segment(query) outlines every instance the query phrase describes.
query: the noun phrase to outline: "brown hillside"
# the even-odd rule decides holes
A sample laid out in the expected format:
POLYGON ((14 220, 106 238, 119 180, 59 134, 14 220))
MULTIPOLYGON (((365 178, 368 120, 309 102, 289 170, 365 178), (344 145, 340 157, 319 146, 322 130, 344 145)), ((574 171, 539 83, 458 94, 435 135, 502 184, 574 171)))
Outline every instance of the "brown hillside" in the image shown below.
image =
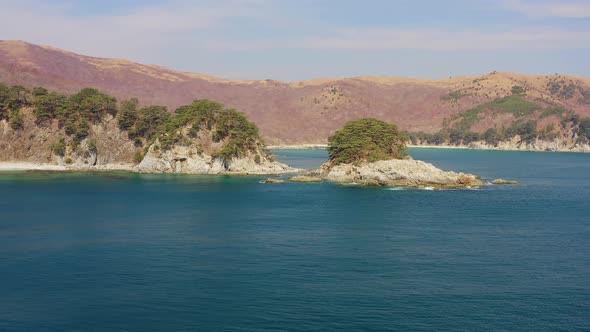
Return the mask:
POLYGON ((120 98, 138 97, 143 103, 166 105, 170 110, 196 99, 213 99, 244 112, 259 126, 268 143, 316 143, 325 142, 330 134, 350 119, 365 117, 373 117, 396 123, 404 130, 434 132, 440 129, 445 118, 485 102, 511 94, 511 88, 516 85, 526 88, 527 100, 559 105, 586 116, 590 115, 590 93, 584 97, 585 92, 590 91, 590 79, 559 75, 531 76, 507 73, 493 73, 476 77, 459 77, 440 80, 423 80, 404 78, 364 77, 340 79, 325 79, 297 82, 227 80, 203 75, 175 71, 160 66, 139 64, 124 60, 88 57, 45 46, 40 46, 18 41, 0 41, 0 81, 32 87, 38 85, 66 93, 73 93, 84 87, 94 87, 120 98), (555 89, 555 81, 563 86, 574 83, 576 89, 565 95, 555 89))

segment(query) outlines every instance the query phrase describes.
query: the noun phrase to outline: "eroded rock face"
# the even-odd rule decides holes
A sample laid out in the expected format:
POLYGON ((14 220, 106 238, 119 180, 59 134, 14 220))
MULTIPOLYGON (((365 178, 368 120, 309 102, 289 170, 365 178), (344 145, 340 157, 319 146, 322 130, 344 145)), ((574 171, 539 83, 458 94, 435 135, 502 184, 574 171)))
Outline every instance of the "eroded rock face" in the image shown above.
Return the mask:
POLYGON ((444 188, 454 188, 477 187, 482 186, 483 182, 478 179, 475 175, 448 171, 444 171, 426 162, 409 159, 397 160, 399 159, 394 159, 362 164, 357 166, 350 164, 344 164, 332 166, 328 163, 324 164, 320 171, 323 177, 330 181, 341 183, 355 183, 369 185, 419 187, 430 186, 444 188))
POLYGON ((194 174, 278 174, 297 171, 284 164, 270 160, 263 156, 259 156, 258 163, 252 154, 241 158, 234 158, 229 162, 224 164, 220 159, 216 159, 209 155, 202 152, 195 146, 174 146, 167 150, 162 150, 157 142, 149 147, 148 151, 138 167, 139 172, 154 173, 171 173, 194 174))

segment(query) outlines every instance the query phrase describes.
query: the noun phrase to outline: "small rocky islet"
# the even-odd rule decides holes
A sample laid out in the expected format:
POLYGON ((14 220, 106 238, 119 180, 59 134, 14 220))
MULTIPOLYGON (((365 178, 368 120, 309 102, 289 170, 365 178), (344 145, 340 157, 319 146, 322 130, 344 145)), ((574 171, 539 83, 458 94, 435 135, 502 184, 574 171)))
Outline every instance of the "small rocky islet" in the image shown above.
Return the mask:
POLYGON ((92 88, 86 88, 73 95, 66 96, 38 87, 29 91, 20 86, 8 87, 0 84, 0 163, 0 169, 20 169, 68 171, 106 171, 117 170, 146 173, 219 174, 281 174, 297 170, 275 160, 270 152, 266 150, 257 126, 242 113, 234 109, 225 108, 222 104, 208 100, 196 100, 190 104, 181 106, 172 113, 163 106, 154 105, 140 107, 139 99, 131 99, 118 102, 116 98, 92 88), (2 116, 6 108, 10 117, 2 116))
POLYGON ((444 171, 426 162, 415 160, 408 156, 406 150, 406 136, 398 130, 397 126, 375 119, 362 119, 351 121, 329 138, 329 160, 320 167, 316 172, 320 177, 329 181, 343 184, 352 183, 363 185, 378 186, 453 188, 471 188, 485 185, 476 175, 444 171))
MULTIPOLYGON (((326 181, 342 184, 353 184, 369 186, 387 186, 442 189, 461 188, 475 188, 483 186, 484 182, 477 175, 442 170, 429 163, 413 159, 406 154, 406 137, 400 133, 395 125, 374 119, 361 119, 348 122, 343 128, 330 137, 328 146, 329 160, 317 170, 308 171, 301 175, 290 177, 288 181, 295 182, 315 183, 326 181)), ((513 184, 517 182, 498 179, 493 184, 513 184)), ((277 183, 268 178, 264 183, 277 183)))

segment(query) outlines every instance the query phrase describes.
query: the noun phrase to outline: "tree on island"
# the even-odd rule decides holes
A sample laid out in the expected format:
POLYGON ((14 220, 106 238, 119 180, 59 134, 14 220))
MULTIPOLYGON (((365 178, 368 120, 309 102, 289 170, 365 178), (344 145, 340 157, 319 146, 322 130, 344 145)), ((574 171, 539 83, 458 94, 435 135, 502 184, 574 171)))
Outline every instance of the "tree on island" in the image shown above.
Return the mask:
POLYGON ((373 118, 368 118, 350 121, 341 129, 328 139, 328 149, 330 162, 334 165, 352 163, 373 162, 381 160, 401 159, 407 156, 406 149, 406 144, 407 138, 403 133, 399 131, 396 125, 387 123, 373 118))

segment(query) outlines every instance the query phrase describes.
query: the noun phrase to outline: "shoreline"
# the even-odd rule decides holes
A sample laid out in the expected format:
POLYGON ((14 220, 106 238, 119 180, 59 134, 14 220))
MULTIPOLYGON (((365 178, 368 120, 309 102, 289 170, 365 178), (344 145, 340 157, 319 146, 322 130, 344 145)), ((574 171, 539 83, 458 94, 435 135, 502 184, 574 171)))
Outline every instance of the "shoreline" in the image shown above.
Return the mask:
POLYGON ((312 150, 327 149, 329 145, 325 144, 295 144, 293 145, 271 145, 266 147, 266 149, 271 150, 312 150))
POLYGON ((105 172, 114 171, 137 172, 136 167, 124 164, 108 164, 97 166, 89 166, 81 167, 61 165, 36 163, 26 162, 11 161, 7 162, 0 162, 0 172, 23 171, 45 171, 68 172, 105 172))
POLYGON ((152 172, 140 171, 136 165, 126 164, 107 164, 96 166, 86 166, 78 167, 74 165, 67 165, 46 164, 26 162, 10 161, 11 162, 0 161, 0 173, 9 172, 39 171, 60 172, 78 172, 82 173, 86 172, 91 173, 114 172, 121 172, 143 174, 172 174, 195 175, 216 175, 223 176, 227 175, 232 176, 266 176, 298 173, 304 170, 291 167, 288 171, 278 173, 234 172, 222 172, 218 174, 197 173, 152 172))
MULTIPOLYGON (((108 164, 96 166, 83 166, 79 167, 75 165, 62 165, 13 161, 0 161, 0 172, 37 171, 76 172, 106 172, 113 171, 146 174, 161 174, 157 172, 143 172, 139 171, 136 165, 128 164, 108 164)), ((590 150, 560 149, 549 150, 545 149, 507 148, 478 146, 474 147, 466 146, 436 145, 407 145, 408 148, 427 149, 466 150, 497 151, 528 152, 574 153, 590 153, 590 150)), ((298 144, 296 145, 278 145, 268 146, 267 149, 272 150, 327 150, 328 144, 298 144)), ((267 174, 245 173, 236 173, 228 172, 217 175, 274 175, 271 173, 267 174)), ((296 173, 302 170, 293 169, 289 172, 285 172, 284 174, 296 173)), ((193 174, 191 173, 178 173, 181 174, 193 174)))
MULTIPOLYGON (((488 147, 482 146, 471 147, 462 145, 458 146, 452 145, 416 145, 408 144, 407 148, 432 149, 442 149, 471 150, 494 151, 532 152, 543 152, 566 153, 590 153, 588 150, 564 149, 540 149, 520 148, 516 147, 512 148, 488 147)), ((270 150, 325 150, 329 146, 326 144, 297 144, 295 145, 273 145, 266 148, 270 150)))
POLYGON ((42 164, 23 162, 0 162, 0 171, 4 172, 15 171, 65 171, 67 170, 65 166, 48 164, 42 164))
POLYGON ((517 148, 519 147, 509 148, 479 146, 474 147, 466 146, 439 145, 407 145, 408 148, 440 149, 470 150, 493 151, 499 151, 522 152, 528 152, 551 153, 590 153, 590 151, 586 150, 566 149, 545 149, 537 148, 539 149, 527 148, 517 148))

